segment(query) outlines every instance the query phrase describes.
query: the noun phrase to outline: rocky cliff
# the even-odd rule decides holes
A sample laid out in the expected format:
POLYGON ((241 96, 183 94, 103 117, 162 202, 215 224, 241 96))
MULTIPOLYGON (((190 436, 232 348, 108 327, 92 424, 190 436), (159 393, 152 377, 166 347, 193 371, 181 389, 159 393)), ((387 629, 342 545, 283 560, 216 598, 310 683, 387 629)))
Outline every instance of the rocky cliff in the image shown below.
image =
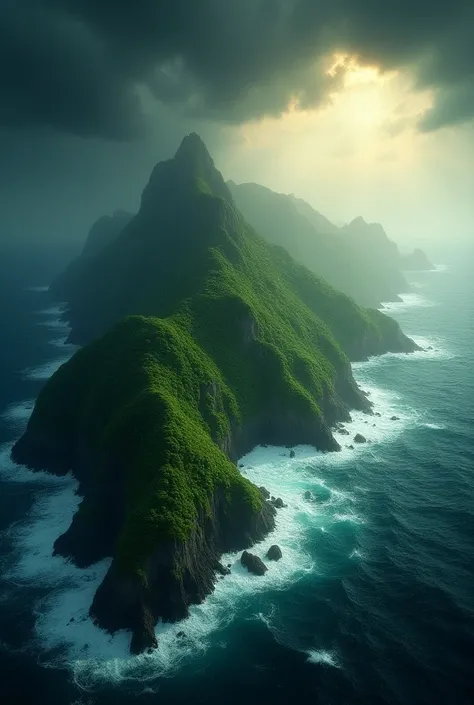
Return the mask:
POLYGON ((81 264, 61 285, 75 339, 88 343, 52 376, 39 395, 25 433, 13 448, 12 459, 33 469, 62 474, 73 471, 84 497, 69 529, 55 542, 55 550, 83 567, 109 555, 113 562, 91 605, 91 614, 100 626, 111 631, 123 628, 132 630, 131 650, 135 653, 156 645, 153 626, 159 621, 184 618, 191 604, 200 601, 212 590, 221 552, 248 547, 273 528, 275 511, 264 494, 241 475, 234 461, 258 444, 310 444, 321 450, 338 450, 330 426, 349 417, 352 407, 370 412, 370 404, 353 379, 349 361, 392 350, 408 352, 417 348, 393 320, 376 311, 363 309, 293 260, 282 248, 269 245, 245 222, 200 138, 192 134, 184 140, 174 159, 157 165, 143 194, 140 211, 111 243, 81 264))

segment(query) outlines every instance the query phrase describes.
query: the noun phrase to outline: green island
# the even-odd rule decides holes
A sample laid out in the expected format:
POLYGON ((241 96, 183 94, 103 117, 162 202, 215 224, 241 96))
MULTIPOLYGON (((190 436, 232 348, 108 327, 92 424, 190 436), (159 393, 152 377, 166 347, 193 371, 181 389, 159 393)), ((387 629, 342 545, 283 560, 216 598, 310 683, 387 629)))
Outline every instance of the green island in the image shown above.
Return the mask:
POLYGON ((136 653, 157 645, 153 629, 158 620, 180 620, 213 589, 216 573, 225 571, 219 560, 222 552, 247 548, 273 530, 276 511, 264 492, 242 476, 235 462, 258 444, 293 445, 305 443, 324 451, 339 450, 330 428, 337 422, 350 419, 350 408, 370 412, 370 404, 352 377, 350 362, 389 351, 410 352, 417 348, 394 321, 376 310, 364 309, 291 258, 283 248, 269 244, 244 220, 199 136, 187 136, 173 159, 157 165, 143 194, 140 212, 112 239, 79 261, 51 287, 68 305, 65 314, 71 326, 71 338, 85 345, 51 377, 40 393, 26 431, 13 448, 12 459, 33 469, 65 474, 71 470, 79 482, 82 501, 69 529, 55 542, 55 551, 84 566, 111 555, 113 562, 91 605, 91 614, 99 626, 110 631, 124 628, 132 630, 131 651, 136 653))

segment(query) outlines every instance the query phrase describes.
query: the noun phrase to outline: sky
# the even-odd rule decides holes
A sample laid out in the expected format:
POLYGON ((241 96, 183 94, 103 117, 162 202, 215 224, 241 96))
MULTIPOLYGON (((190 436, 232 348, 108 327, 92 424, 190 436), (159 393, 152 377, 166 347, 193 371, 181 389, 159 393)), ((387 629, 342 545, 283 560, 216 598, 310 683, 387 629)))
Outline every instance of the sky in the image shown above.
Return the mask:
POLYGON ((172 156, 183 136, 194 130, 202 136, 224 176, 237 182, 255 181, 282 193, 295 193, 339 225, 357 216, 382 223, 389 235, 404 247, 419 245, 436 249, 474 236, 474 2, 465 0, 237 0, 0 0, 0 237, 3 242, 64 241, 80 246, 95 218, 119 208, 135 210, 154 163, 172 156))

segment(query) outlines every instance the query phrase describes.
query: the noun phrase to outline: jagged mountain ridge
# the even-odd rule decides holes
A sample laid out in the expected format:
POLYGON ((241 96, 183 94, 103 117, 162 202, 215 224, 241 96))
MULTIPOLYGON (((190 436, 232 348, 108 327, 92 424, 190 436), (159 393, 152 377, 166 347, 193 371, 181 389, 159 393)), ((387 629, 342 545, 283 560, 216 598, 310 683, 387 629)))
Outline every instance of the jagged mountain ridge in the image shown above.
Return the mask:
POLYGON ((409 290, 409 286, 402 275, 397 245, 389 240, 381 226, 377 224, 366 224, 362 218, 357 218, 350 224, 338 229, 301 199, 274 192, 262 186, 251 183, 237 185, 229 181, 229 186, 237 206, 249 222, 269 241, 284 246, 296 260, 302 263, 337 288, 353 298, 362 305, 377 307, 384 301, 398 300, 401 292, 409 290))
POLYGON ((184 140, 174 159, 157 164, 143 193, 140 211, 109 244, 56 283, 55 290, 66 302, 74 339, 87 344, 54 374, 40 393, 26 431, 12 451, 14 461, 61 475, 73 470, 84 498, 69 529, 56 541, 55 550, 83 567, 109 555, 114 560, 90 607, 93 618, 106 630, 131 629, 133 652, 155 646, 154 625, 158 619, 173 620, 185 617, 191 603, 201 601, 212 589, 220 553, 249 546, 272 529, 274 511, 264 496, 239 473, 234 460, 259 443, 289 444, 308 443, 322 450, 338 450, 330 425, 348 418, 351 407, 370 412, 370 405, 352 377, 349 361, 391 350, 409 352, 417 348, 393 320, 376 311, 365 310, 293 261, 283 248, 269 246, 242 217, 198 135, 192 135, 184 140))

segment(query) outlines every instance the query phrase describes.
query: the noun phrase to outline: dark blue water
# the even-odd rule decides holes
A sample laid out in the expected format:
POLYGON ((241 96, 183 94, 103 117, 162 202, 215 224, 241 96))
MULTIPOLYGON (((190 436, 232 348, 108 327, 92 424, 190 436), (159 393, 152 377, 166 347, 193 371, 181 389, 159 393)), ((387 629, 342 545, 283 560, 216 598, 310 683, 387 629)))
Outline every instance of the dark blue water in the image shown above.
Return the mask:
POLYGON ((2 328, 0 355, 0 464, 0 549, 4 556, 0 586, 0 694, 2 702, 95 703, 102 705, 131 702, 256 703, 287 703, 293 700, 324 705, 370 704, 419 705, 474 703, 471 666, 474 647, 474 289, 469 268, 470 252, 443 271, 410 275, 417 288, 404 304, 390 310, 406 331, 433 349, 413 356, 387 356, 356 367, 356 376, 371 395, 380 417, 356 417, 349 431, 361 430, 372 443, 331 456, 316 456, 308 449, 299 449, 293 464, 277 450, 258 450, 245 461, 244 472, 283 495, 290 507, 282 516, 274 538, 283 548, 283 561, 261 581, 249 579, 235 568, 204 606, 196 609, 185 628, 190 640, 179 648, 172 632, 160 634, 161 653, 153 659, 126 659, 126 635, 102 640, 88 625, 68 627, 69 615, 82 615, 97 576, 91 572, 87 581, 59 559, 49 559, 51 542, 69 520, 74 500, 73 483, 47 483, 8 463, 8 444, 20 433, 28 413, 23 401, 33 398, 65 351, 54 344, 64 331, 54 326, 55 313, 39 314, 52 305, 47 293, 26 288, 46 283, 63 262, 42 258, 2 259, 0 309, 2 328), (317 499, 309 505, 302 497, 308 488, 317 499))

